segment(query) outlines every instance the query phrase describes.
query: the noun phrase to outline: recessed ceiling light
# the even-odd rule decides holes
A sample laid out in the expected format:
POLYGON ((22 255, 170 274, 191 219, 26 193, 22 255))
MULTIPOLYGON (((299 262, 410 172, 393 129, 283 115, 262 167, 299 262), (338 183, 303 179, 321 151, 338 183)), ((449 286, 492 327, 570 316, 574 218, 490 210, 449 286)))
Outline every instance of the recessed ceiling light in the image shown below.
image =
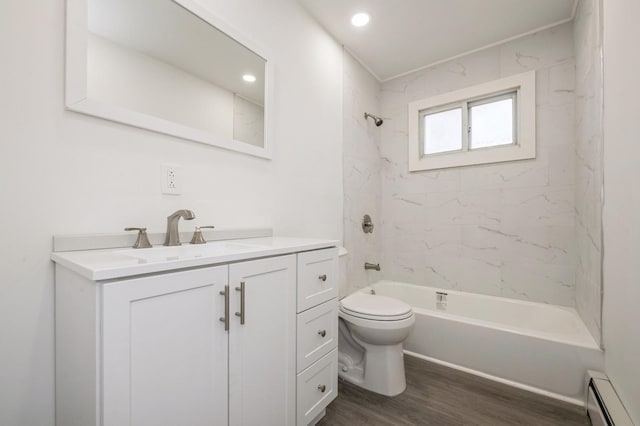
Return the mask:
POLYGON ((361 27, 367 25, 370 20, 370 16, 366 13, 358 13, 354 15, 353 15, 351 19, 352 26, 353 25, 357 27, 361 27))
POLYGON ((242 77, 245 82, 249 82, 252 83, 256 81, 256 77, 250 74, 246 74, 242 76, 242 77))

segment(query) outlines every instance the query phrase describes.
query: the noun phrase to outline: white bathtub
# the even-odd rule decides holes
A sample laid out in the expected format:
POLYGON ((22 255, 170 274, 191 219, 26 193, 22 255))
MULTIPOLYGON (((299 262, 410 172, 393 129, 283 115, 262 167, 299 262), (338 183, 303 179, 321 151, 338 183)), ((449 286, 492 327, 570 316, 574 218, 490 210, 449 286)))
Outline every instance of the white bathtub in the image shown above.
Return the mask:
POLYGON ((404 345, 405 353, 538 393, 576 404, 583 405, 585 373, 589 369, 603 371, 603 354, 574 309, 551 305, 428 287, 389 281, 381 281, 361 290, 399 299, 411 305, 416 315, 416 322, 413 330, 404 345), (436 291, 447 292, 446 305, 436 303, 436 291))

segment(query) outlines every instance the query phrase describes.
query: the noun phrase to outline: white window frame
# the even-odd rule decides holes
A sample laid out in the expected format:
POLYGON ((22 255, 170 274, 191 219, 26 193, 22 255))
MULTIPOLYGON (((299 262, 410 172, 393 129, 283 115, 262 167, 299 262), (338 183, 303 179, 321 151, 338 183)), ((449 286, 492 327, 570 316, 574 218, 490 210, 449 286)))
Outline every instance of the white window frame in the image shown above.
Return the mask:
POLYGON ((524 73, 413 102, 408 105, 409 145, 409 171, 419 171, 529 159, 536 157, 535 110, 535 70, 524 73), (507 94, 515 91, 514 138, 515 143, 483 148, 469 149, 468 106, 478 100, 490 100, 490 98, 507 94), (462 150, 450 151, 424 155, 421 118, 427 113, 452 109, 462 107, 463 119, 463 133, 462 150))

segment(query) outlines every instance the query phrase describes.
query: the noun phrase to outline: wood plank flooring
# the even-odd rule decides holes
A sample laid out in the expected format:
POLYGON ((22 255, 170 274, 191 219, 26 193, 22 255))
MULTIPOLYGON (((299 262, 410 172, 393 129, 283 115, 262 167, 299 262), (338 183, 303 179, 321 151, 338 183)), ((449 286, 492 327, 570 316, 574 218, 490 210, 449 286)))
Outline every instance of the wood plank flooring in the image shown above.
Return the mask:
POLYGON ((492 426, 509 425, 589 425, 590 423, 582 408, 485 379, 409 356, 405 356, 405 364, 407 380, 407 390, 402 394, 393 398, 385 397, 365 390, 340 380, 338 396, 327 409, 327 415, 318 425, 325 426, 383 426, 428 425, 446 426, 451 425, 488 425, 492 426))

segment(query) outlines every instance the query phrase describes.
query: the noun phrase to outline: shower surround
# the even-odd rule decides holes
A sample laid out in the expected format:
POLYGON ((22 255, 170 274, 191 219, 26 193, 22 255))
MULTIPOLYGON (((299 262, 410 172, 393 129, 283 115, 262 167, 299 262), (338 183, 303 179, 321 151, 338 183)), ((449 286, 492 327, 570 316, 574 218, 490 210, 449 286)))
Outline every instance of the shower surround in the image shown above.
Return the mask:
POLYGON ((383 235, 382 255, 385 277, 404 282, 569 306, 575 306, 575 275, 576 257, 575 230, 574 115, 575 109, 574 84, 573 31, 571 22, 404 76, 382 84, 381 93, 382 115, 388 118, 381 130, 383 235), (536 110, 537 154, 535 160, 529 160, 411 173, 407 172, 407 104, 416 100, 524 72, 536 70, 536 110))
POLYGON ((600 32, 598 0, 580 0, 575 21, 554 27, 380 83, 346 52, 344 63, 344 167, 345 245, 350 252, 347 293, 382 279, 565 306, 575 307, 596 341, 600 342, 601 284, 600 280, 601 154, 601 117, 600 32), (536 71, 536 159, 408 173, 408 103, 418 100, 532 70, 536 71), (360 225, 363 213, 370 213, 377 224, 373 234, 363 234, 360 225), (366 111, 380 115, 385 121, 379 128, 361 116, 366 111), (381 263, 381 272, 363 270, 364 260, 381 263))
POLYGON ((361 288, 378 280, 380 273, 375 271, 365 271, 364 262, 378 263, 381 250, 382 223, 381 216, 381 184, 380 180, 381 160, 379 148, 381 128, 388 124, 377 127, 372 119, 364 119, 364 111, 378 115, 380 108, 380 83, 348 53, 343 51, 343 140, 345 141, 343 151, 343 174, 344 244, 349 252, 345 259, 341 262, 346 270, 347 281, 340 286, 340 296, 345 296, 356 288, 361 288), (364 214, 370 214, 374 224, 373 233, 364 233, 361 226, 364 214))
POLYGON ((410 283, 575 307, 576 238, 575 221, 575 122, 573 26, 568 23, 412 73, 380 84, 379 110, 375 104, 378 96, 376 83, 364 84, 352 75, 366 72, 345 53, 345 131, 344 175, 345 179, 345 245, 352 255, 350 291, 382 278, 410 283), (516 74, 536 69, 537 158, 532 160, 409 173, 407 166, 407 106, 409 102, 516 74), (358 227, 364 209, 369 209, 378 226, 371 236, 365 236, 358 227), (386 122, 379 128, 361 118, 364 111, 377 112, 386 122), (364 259, 381 262, 382 272, 359 270, 364 259))
POLYGON ((576 308, 596 341, 601 342, 602 270, 601 266, 602 250, 602 186, 603 182, 602 161, 602 124, 603 112, 602 89, 602 47, 601 0, 581 0, 578 6, 574 23, 574 47, 576 59, 576 226, 577 252, 576 283, 576 308))

